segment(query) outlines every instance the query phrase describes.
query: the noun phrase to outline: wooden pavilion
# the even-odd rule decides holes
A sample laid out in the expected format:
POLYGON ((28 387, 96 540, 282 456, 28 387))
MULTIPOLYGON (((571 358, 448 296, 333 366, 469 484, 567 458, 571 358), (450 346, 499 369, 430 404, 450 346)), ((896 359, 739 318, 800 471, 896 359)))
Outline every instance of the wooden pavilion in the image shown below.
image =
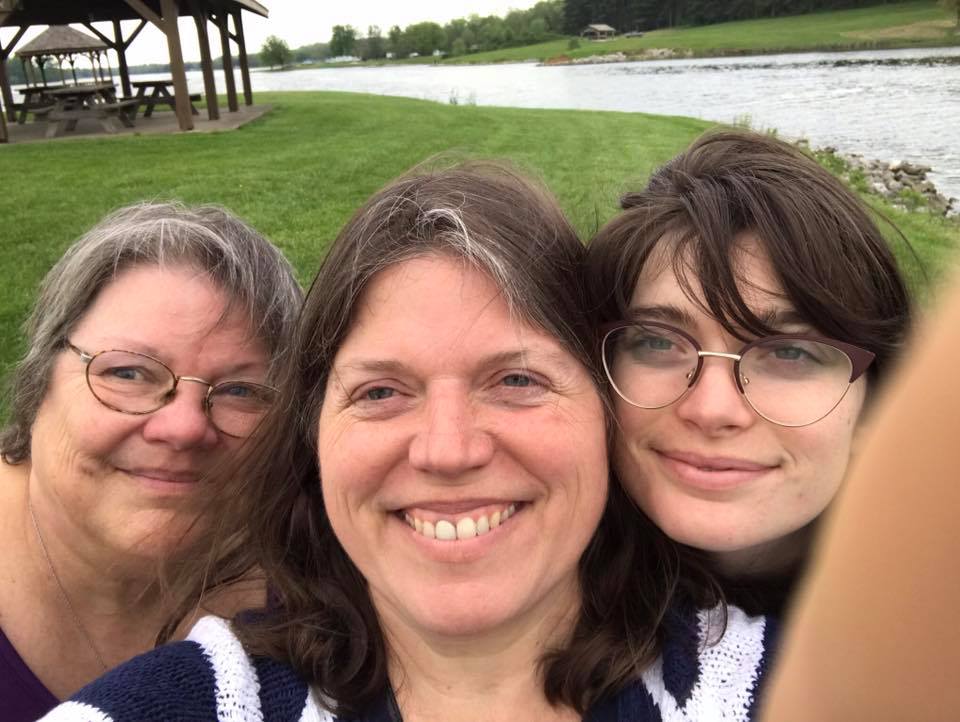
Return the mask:
POLYGON ((38 25, 55 25, 82 24, 118 55, 118 68, 124 95, 132 95, 125 51, 149 21, 166 35, 175 96, 175 109, 180 130, 190 130, 194 128, 178 25, 179 17, 192 17, 195 22, 199 43, 208 117, 216 121, 220 116, 208 30, 209 24, 219 34, 228 107, 231 112, 236 112, 239 107, 234 70, 234 53, 231 42, 235 45, 245 104, 253 104, 247 55, 243 31, 242 14, 245 10, 267 18, 268 10, 256 0, 68 0, 0 0, 0 27, 18 27, 9 43, 0 43, 0 102, 0 143, 6 139, 6 118, 13 119, 13 98, 7 72, 7 61, 16 44, 30 27, 38 25), (139 20, 137 27, 124 38, 121 25, 122 20, 139 20), (112 38, 92 25, 96 22, 112 23, 112 38))

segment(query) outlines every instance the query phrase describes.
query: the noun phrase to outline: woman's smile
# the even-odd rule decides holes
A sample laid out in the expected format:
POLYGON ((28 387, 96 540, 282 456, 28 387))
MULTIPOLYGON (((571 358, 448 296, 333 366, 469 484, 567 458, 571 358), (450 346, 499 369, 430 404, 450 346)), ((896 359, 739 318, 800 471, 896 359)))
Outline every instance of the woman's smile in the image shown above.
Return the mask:
POLYGON ((771 465, 756 462, 741 458, 722 456, 708 456, 686 451, 666 451, 654 449, 653 452, 663 468, 680 483, 707 492, 727 492, 757 481, 780 467, 776 464, 771 465))

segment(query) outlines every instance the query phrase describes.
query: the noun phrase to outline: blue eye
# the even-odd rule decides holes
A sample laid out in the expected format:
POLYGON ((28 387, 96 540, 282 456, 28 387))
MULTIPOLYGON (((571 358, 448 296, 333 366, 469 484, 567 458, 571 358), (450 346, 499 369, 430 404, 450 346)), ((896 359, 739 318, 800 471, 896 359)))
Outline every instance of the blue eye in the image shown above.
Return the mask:
POLYGON ((818 361, 815 357, 806 350, 797 346, 783 346, 775 349, 774 354, 778 360, 791 361, 803 361, 801 360, 818 361))
POLYGON ((250 396, 253 390, 249 387, 241 384, 236 385, 218 386, 217 389, 217 393, 221 395, 236 397, 241 398, 250 396))
POLYGON ((154 375, 144 368, 133 366, 118 366, 104 369, 98 373, 100 376, 117 381, 150 381, 154 380, 154 375))
POLYGON ((517 387, 528 387, 534 384, 534 382, 529 376, 522 374, 509 374, 503 377, 502 381, 506 386, 517 387))
POLYGON ((390 398, 395 394, 395 390, 388 387, 377 387, 367 390, 364 394, 364 399, 375 401, 384 400, 390 398))

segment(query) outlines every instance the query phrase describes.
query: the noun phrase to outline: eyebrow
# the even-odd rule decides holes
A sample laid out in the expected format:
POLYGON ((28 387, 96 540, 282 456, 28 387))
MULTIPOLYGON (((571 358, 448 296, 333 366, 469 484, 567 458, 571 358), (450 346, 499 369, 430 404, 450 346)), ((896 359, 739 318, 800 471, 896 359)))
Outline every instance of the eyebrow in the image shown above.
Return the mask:
POLYGON ((691 314, 678 306, 667 304, 631 307, 629 313, 629 320, 634 322, 643 320, 650 321, 658 321, 688 328, 695 327, 695 320, 691 314))
POLYGON ((796 325, 811 326, 812 324, 793 308, 771 308, 757 315, 758 319, 765 325, 771 328, 778 329, 788 325, 796 325))
MULTIPOLYGON (((641 321, 658 321, 685 328, 692 328, 696 327, 696 319, 685 309, 669 304, 642 306, 630 308, 629 320, 634 322, 641 321)), ((786 326, 790 325, 813 326, 798 312, 792 308, 769 308, 756 314, 757 319, 764 325, 772 329, 781 329, 786 326)))
MULTIPOLYGON (((565 353, 548 349, 534 348, 510 350, 483 356, 475 365, 482 368, 508 365, 527 366, 530 358, 547 360, 569 368, 570 360, 565 353)), ((365 372, 385 373, 389 374, 406 372, 410 370, 410 366, 399 359, 358 358, 337 366, 339 371, 350 370, 365 372)))

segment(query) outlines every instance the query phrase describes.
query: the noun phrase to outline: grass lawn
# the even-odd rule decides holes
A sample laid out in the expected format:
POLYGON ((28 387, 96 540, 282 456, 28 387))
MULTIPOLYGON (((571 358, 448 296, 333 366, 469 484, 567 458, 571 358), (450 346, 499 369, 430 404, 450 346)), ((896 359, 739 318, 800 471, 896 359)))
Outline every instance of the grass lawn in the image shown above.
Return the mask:
MULTIPOLYGON (((113 208, 142 199, 180 199, 188 203, 218 202, 242 216, 279 245, 295 265, 303 282, 311 278, 326 247, 349 216, 376 188, 424 159, 442 152, 485 157, 508 157, 543 175, 585 238, 616 211, 616 199, 623 190, 638 187, 652 170, 710 126, 696 119, 623 113, 454 106, 416 100, 352 94, 311 92, 259 94, 256 101, 275 104, 275 111, 236 132, 210 134, 102 138, 0 146, 0 165, 7 179, 0 201, 0 261, 5 281, 0 288, 0 371, 10 365, 23 350, 20 326, 30 308, 38 282, 71 241, 113 208)), ((906 214, 884 208, 903 228, 921 256, 936 268, 948 250, 960 244, 960 226, 920 214, 906 214)))
POLYGON ((850 10, 826 12, 797 16, 734 22, 705 26, 652 31, 639 38, 618 38, 606 42, 581 41, 581 48, 568 50, 568 39, 453 58, 446 61, 467 63, 542 60, 562 55, 574 58, 620 52, 630 55, 657 48, 668 48, 700 55, 732 54, 764 52, 960 44, 960 36, 953 32, 957 16, 930 1, 897 3, 850 10))

